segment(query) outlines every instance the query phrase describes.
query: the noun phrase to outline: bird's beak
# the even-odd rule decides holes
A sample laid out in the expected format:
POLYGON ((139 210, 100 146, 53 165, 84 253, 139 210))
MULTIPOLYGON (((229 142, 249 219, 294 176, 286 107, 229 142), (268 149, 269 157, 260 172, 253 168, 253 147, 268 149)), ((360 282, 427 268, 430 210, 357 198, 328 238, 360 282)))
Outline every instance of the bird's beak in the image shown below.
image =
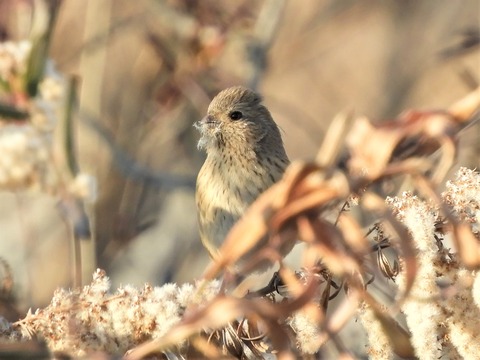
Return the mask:
POLYGON ((194 123, 195 128, 199 129, 199 130, 205 126, 213 126, 216 122, 214 118, 210 115, 208 115, 206 116, 194 123))

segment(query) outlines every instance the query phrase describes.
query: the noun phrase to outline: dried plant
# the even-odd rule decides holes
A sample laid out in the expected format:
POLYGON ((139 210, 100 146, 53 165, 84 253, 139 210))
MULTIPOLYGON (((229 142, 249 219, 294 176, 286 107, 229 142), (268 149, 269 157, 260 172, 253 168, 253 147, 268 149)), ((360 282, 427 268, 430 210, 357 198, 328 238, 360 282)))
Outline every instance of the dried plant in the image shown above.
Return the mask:
POLYGON ((346 143, 350 153, 345 170, 336 165, 337 153, 325 161, 332 166, 322 167, 315 163, 294 162, 288 169, 283 179, 261 195, 227 237, 219 259, 206 269, 203 280, 195 285, 166 285, 157 289, 147 285, 142 289, 124 286, 111 294, 107 276, 101 271, 96 272, 93 283, 82 290, 58 290, 49 306, 3 328, 3 337, 16 340, 36 336, 45 340, 51 351, 81 356, 97 351, 115 354, 127 353, 127 359, 139 359, 149 354, 162 354, 167 357, 201 354, 208 357, 217 357, 225 354, 252 359, 273 356, 284 359, 317 353, 327 341, 332 341, 344 356, 353 356, 337 335, 350 318, 358 315, 370 338, 369 354, 372 359, 386 359, 394 356, 426 358, 455 357, 474 358, 478 352, 479 284, 477 271, 480 261, 478 234, 480 206, 480 174, 462 167, 441 195, 437 190, 441 174, 452 165, 456 148, 454 137, 480 106, 480 90, 476 90, 444 112, 407 113, 398 120, 374 126, 364 118, 355 122, 346 143), (211 280, 234 266, 267 233, 271 239, 245 267, 255 267, 257 261, 280 262, 280 271, 265 290, 236 297, 236 277, 224 277, 222 289, 211 280), (295 272, 283 264, 277 250, 292 237, 306 243, 302 270, 295 272), (383 199, 377 185, 406 178, 412 181, 412 191, 383 199), (380 302, 371 290, 381 275, 394 281, 393 303, 380 302), (375 224, 367 234, 349 207, 375 217, 375 224), (408 328, 402 328, 397 319, 404 315, 408 328), (454 244, 456 252, 449 250, 445 242, 447 238, 454 244), (392 261, 386 252, 391 249, 397 259, 392 261), (335 305, 329 303, 337 296, 340 302, 335 305), (369 138, 368 145, 355 140, 369 138), (337 210, 339 215, 330 219, 337 210))
MULTIPOLYGON (((268 358, 290 359, 317 355, 329 341, 343 358, 353 358, 353 353, 341 339, 341 329, 354 317, 359 317, 369 339, 367 352, 372 359, 407 358, 476 358, 479 351, 478 319, 480 314, 480 245, 479 241, 480 201, 480 174, 476 171, 461 167, 442 194, 439 189, 456 158, 459 132, 478 117, 480 106, 480 88, 476 90, 443 111, 408 111, 394 120, 375 125, 369 119, 340 115, 334 121, 314 162, 293 162, 280 181, 260 196, 229 234, 216 261, 211 263, 199 281, 194 284, 134 287, 127 285, 113 291, 105 271, 97 270, 90 285, 69 290, 58 289, 47 307, 27 314, 22 320, 10 322, 0 317, 0 356, 5 346, 34 339, 45 341, 52 356, 92 357, 98 352, 137 360, 146 356, 171 359, 200 357, 215 358, 230 356, 251 359, 268 358), (279 271, 267 286, 258 291, 243 293, 233 271, 247 273, 265 261, 279 265, 279 271), (305 244, 302 269, 292 269, 285 265, 279 250, 293 239, 305 244), (269 240, 248 263, 237 264, 239 260, 267 235, 269 240), (375 291, 388 278, 391 301, 380 300, 375 291), (395 197, 400 181, 409 191, 395 197), (223 275, 223 284, 215 280, 223 275)), ((24 42, 0 44, 0 153, 0 188, 4 190, 31 190, 52 193, 60 198, 75 231, 85 218, 82 202, 96 199, 95 180, 78 170, 69 131, 74 85, 68 92, 65 79, 56 72, 43 73, 46 56, 37 56, 42 46, 24 42), (65 161, 58 160, 52 140, 54 129, 60 118, 65 126, 65 161), (59 110, 65 110, 65 119, 59 116, 59 110)), ((198 50, 190 64, 181 67, 167 60, 178 52, 173 41, 167 49, 153 34, 150 38, 173 76, 167 81, 165 105, 179 99, 186 83, 193 83, 190 101, 197 102, 206 96, 186 69, 206 70, 223 44, 224 30, 198 25, 200 30, 188 33, 192 19, 176 17, 174 34, 192 37, 190 45, 198 50)), ((256 85, 264 66, 265 55, 282 9, 268 26, 273 30, 263 38, 260 30, 256 35, 259 48, 253 49, 250 83, 256 85)), ((12 282, 8 269, 1 292, 9 296, 12 282)), ((208 19, 209 13, 204 7, 186 3, 208 19)))
MULTIPOLYGON (((96 178, 81 171, 76 161, 76 146, 73 135, 72 112, 75 101, 75 81, 69 81, 57 71, 51 62, 47 62, 46 53, 39 53, 39 49, 48 45, 43 43, 45 36, 36 41, 8 42, 0 43, 0 153, 0 190, 17 192, 24 191, 48 194, 58 199, 60 212, 73 229, 73 247, 76 251, 75 272, 75 285, 82 284, 80 269, 90 273, 94 270, 93 252, 85 252, 80 256, 80 238, 87 244, 91 234, 90 224, 84 209, 84 203, 93 203, 97 196, 96 178)), ((44 29, 44 35, 51 31, 52 23, 44 29)), ((53 11, 50 18, 55 17, 53 11)))
MULTIPOLYGON (((51 351, 82 356, 92 351, 101 350, 111 354, 120 354, 146 340, 163 336, 179 321, 186 308, 210 301, 218 292, 218 282, 212 282, 207 285, 203 284, 202 295, 198 293, 196 286, 189 284, 182 285, 168 284, 161 287, 146 285, 141 290, 128 285, 117 289, 115 293, 110 293, 110 282, 104 271, 98 270, 94 274, 92 283, 82 289, 69 290, 59 289, 55 292, 50 305, 44 309, 39 309, 33 313, 29 312, 25 318, 2 329, 3 335, 11 339, 29 339, 35 334, 41 334, 51 351)), ((186 344, 178 344, 177 348, 181 350, 186 344)))
POLYGON ((31 43, 27 41, 17 43, 11 42, 0 43, 0 82, 2 91, 0 93, 6 99, 1 102, 2 110, 0 114, 0 147, 2 154, 0 166, 0 185, 2 189, 13 190, 31 188, 43 191, 49 191, 56 187, 58 179, 50 164, 53 132, 56 121, 56 111, 64 93, 62 80, 51 76, 46 78, 40 85, 40 97, 33 99, 26 98, 24 80, 27 70, 27 61, 31 52, 31 43), (21 116, 23 121, 18 121, 21 116))

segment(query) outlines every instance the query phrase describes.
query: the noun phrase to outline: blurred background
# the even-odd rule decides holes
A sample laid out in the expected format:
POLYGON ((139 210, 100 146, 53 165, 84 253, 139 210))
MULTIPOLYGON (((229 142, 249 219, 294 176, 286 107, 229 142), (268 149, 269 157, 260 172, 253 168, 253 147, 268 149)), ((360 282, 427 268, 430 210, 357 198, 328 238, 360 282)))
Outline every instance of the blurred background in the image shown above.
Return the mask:
MULTIPOLYGON (((210 99, 223 88, 241 83, 259 90, 282 131, 290 159, 314 159, 330 120, 338 113, 346 110, 379 121, 393 118, 407 108, 435 109, 446 107, 477 86, 480 78, 480 54, 478 50, 480 11, 479 0, 438 1, 268 0, 258 1, 126 0, 0 0, 0 41, 30 41, 33 47, 47 35, 47 68, 62 84, 75 83, 78 108, 72 116, 76 160, 82 173, 96 180, 96 197, 82 203, 89 220, 95 256, 90 266, 106 269, 114 285, 192 281, 200 276, 209 259, 198 238, 194 197, 194 181, 205 155, 196 150, 198 135, 192 125, 205 114, 210 99)), ((70 239, 75 231, 62 214, 58 192, 27 188, 6 188, 0 194, 0 258, 9 265, 2 270, 19 312, 48 304, 55 288, 73 286, 75 251, 70 239)), ((478 126, 472 126, 462 134, 459 164, 472 168, 479 167, 480 133, 478 126)), ((52 159, 62 158, 59 136, 53 137, 52 159)), ((1 99, 19 104, 18 97, 4 91, 1 99)), ((59 105, 59 114, 64 114, 64 105, 59 105)))

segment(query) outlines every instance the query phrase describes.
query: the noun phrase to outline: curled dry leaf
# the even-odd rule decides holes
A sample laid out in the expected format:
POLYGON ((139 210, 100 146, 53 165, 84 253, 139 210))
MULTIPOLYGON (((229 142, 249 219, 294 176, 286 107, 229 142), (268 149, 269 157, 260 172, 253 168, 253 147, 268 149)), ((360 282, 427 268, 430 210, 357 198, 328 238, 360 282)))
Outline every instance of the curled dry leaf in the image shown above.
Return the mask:
POLYGON ((399 159, 407 157, 430 155, 440 147, 440 140, 451 135, 456 124, 448 114, 436 112, 422 113, 410 111, 396 121, 391 121, 374 126, 367 118, 362 118, 357 121, 347 139, 347 143, 351 152, 351 157, 348 164, 350 171, 354 174, 360 175, 372 180, 376 179, 381 176, 392 159, 399 159))
POLYGON ((448 112, 452 115, 453 119, 459 123, 464 123, 470 120, 470 119, 475 112, 479 110, 480 106, 480 86, 477 89, 471 92, 466 96, 453 104, 449 107, 448 112))
POLYGON ((268 222, 271 217, 274 210, 272 206, 272 199, 276 199, 282 192, 282 182, 274 185, 262 194, 251 206, 239 222, 237 222, 230 232, 219 250, 219 257, 209 265, 204 274, 205 279, 211 279, 217 276, 224 269, 233 265, 239 259, 258 244, 262 238, 268 231, 268 222))
POLYGON ((330 338, 331 334, 336 334, 342 329, 355 313, 358 307, 361 296, 360 293, 364 291, 356 288, 352 288, 349 292, 349 295, 345 297, 332 314, 328 316, 324 324, 323 329, 319 336, 319 342, 324 343, 330 338))
POLYGON ((131 360, 141 359, 147 355, 152 353, 161 351, 182 341, 198 333, 205 328, 219 328, 225 325, 230 321, 240 316, 247 310, 241 299, 226 298, 222 296, 218 296, 208 305, 203 309, 197 311, 193 311, 189 316, 187 313, 181 323, 173 327, 168 334, 156 340, 150 341, 135 348, 127 354, 126 359, 131 360))
POLYGON ((324 264, 331 271, 336 275, 341 276, 355 272, 359 272, 361 268, 360 259, 352 252, 348 248, 344 247, 345 242, 342 233, 333 225, 319 218, 308 220, 302 216, 298 221, 299 234, 301 239, 309 244, 308 253, 312 254, 324 264))
POLYGON ((332 166, 337 159, 344 145, 345 137, 348 131, 351 127, 354 119, 351 113, 347 112, 343 112, 335 116, 330 125, 315 159, 318 164, 324 168, 332 166))
POLYGON ((353 217, 348 214, 344 212, 340 216, 337 223, 338 228, 342 231, 343 237, 347 246, 353 251, 360 257, 368 253, 371 247, 357 221, 353 217))
POLYGON ((480 244, 479 240, 473 234, 469 225, 465 223, 452 222, 453 226, 453 231, 454 239, 458 253, 464 265, 469 269, 476 269, 480 268, 480 244))
MULTIPOLYGON (((300 162, 295 162, 288 168, 283 179, 263 193, 250 207, 240 221, 233 227, 219 251, 220 255, 208 268, 204 274, 207 279, 217 276, 222 270, 231 266, 245 254, 257 245, 265 235, 270 234, 270 240, 266 245, 272 248, 280 254, 285 255, 291 250, 296 240, 292 233, 292 219, 302 214, 313 210, 317 211, 337 200, 344 199, 349 193, 349 187, 345 176, 338 173, 326 180, 321 170, 317 165, 300 162)), ((254 265, 262 268, 262 263, 258 262, 254 265)))
POLYGON ((238 318, 253 316, 259 318, 267 328, 269 337, 274 348, 286 358, 290 358, 291 352, 290 341, 284 329, 279 325, 279 321, 286 318, 290 314, 304 306, 309 302, 316 290, 316 282, 310 281, 299 295, 291 301, 283 303, 273 303, 264 299, 256 299, 236 298, 219 295, 204 307, 187 312, 181 322, 173 327, 165 336, 145 343, 131 350, 126 356, 126 360, 138 360, 152 353, 161 352, 206 329, 217 329, 225 326, 230 322, 238 318))
POLYGON ((304 213, 314 210, 318 213, 337 201, 342 200, 349 194, 349 187, 345 177, 339 174, 327 180, 319 179, 312 179, 317 177, 317 174, 312 174, 304 178, 304 182, 298 184, 297 186, 299 189, 291 196, 286 204, 273 215, 271 222, 271 227, 277 231, 289 220, 304 213))
POLYGON ((410 336, 390 314, 382 310, 382 306, 367 292, 362 292, 361 295, 363 299, 373 311, 377 319, 380 323, 385 333, 388 337, 393 350, 397 355, 403 358, 414 358, 415 354, 413 347, 410 340, 410 336))
MULTIPOLYGON (((194 336, 196 337, 192 337, 191 342, 194 348, 204 356, 207 358, 219 358, 223 355, 222 354, 221 350, 207 339, 205 337, 199 336, 194 336)), ((182 360, 185 357, 181 357, 182 360)), ((169 359, 168 357, 167 355, 167 359, 169 359)), ((174 358, 175 359, 178 357, 174 358)))
POLYGON ((387 165, 396 146, 400 141, 404 135, 404 131, 394 131, 388 127, 376 127, 365 117, 361 117, 356 121, 347 137, 346 142, 350 152, 350 158, 348 164, 349 168, 352 173, 374 179, 380 175, 387 165), (378 151, 380 147, 383 151, 378 151))
MULTIPOLYGON (((308 244, 304 257, 304 266, 313 268, 320 260, 325 267, 348 284, 349 294, 346 300, 326 318, 322 309, 327 310, 329 291, 319 292, 318 285, 311 281, 304 287, 287 267, 281 267, 280 274, 293 298, 283 304, 262 303, 257 300, 220 297, 210 304, 188 316, 165 337, 146 346, 149 351, 158 350, 201 331, 204 327, 217 328, 241 316, 255 315, 267 329, 274 347, 287 357, 294 355, 289 351, 287 333, 279 326, 278 319, 285 318, 298 309, 315 309, 315 316, 322 327, 318 342, 325 341, 345 324, 355 311, 361 298, 365 300, 374 310, 397 354, 410 357, 413 353, 408 335, 390 315, 379 311, 380 307, 365 290, 362 278, 365 256, 370 250, 370 246, 357 221, 348 214, 341 214, 336 225, 324 220, 324 212, 341 203, 352 193, 361 193, 361 209, 379 215, 393 236, 391 243, 400 253, 405 279, 403 291, 391 311, 397 311, 409 295, 417 273, 418 266, 415 247, 408 231, 387 208, 383 199, 367 188, 373 182, 379 182, 387 177, 409 174, 415 179, 424 178, 423 174, 430 170, 439 178, 450 168, 456 153, 455 135, 478 108, 480 101, 478 89, 445 111, 411 111, 403 113, 397 120, 373 126, 367 118, 357 120, 347 140, 351 153, 348 171, 357 176, 350 180, 341 171, 327 170, 314 163, 295 162, 290 165, 281 181, 262 194, 230 232, 220 251, 220 258, 208 268, 205 276, 210 279, 227 267, 234 265, 241 257, 253 248, 268 234, 270 239, 244 268, 252 271, 264 260, 271 263, 280 259, 297 238, 308 244), (442 152, 438 161, 431 160, 427 157, 440 148, 442 152), (299 306, 299 298, 304 302, 299 306)), ((480 248, 468 225, 457 224, 447 215, 453 226, 453 232, 460 256, 468 267, 474 268, 480 264, 480 248)), ((383 271, 391 278, 398 272, 398 264, 391 265, 380 250, 378 260, 383 271)), ((440 198, 424 191, 426 196, 440 203, 440 198)), ((417 180, 415 184, 421 192, 426 188, 417 180)), ((235 352, 241 351, 235 342, 235 352)), ((331 164, 332 156, 324 161, 331 164)))
POLYGON ((478 89, 453 105, 446 111, 408 111, 404 113, 396 120, 374 125, 365 117, 358 119, 355 123, 347 138, 347 145, 350 149, 351 157, 349 161, 349 168, 352 173, 363 176, 372 180, 378 178, 386 168, 387 164, 396 158, 400 158, 430 155, 444 143, 446 138, 452 138, 480 107, 480 90, 478 89))
POLYGON ((441 156, 436 167, 431 175, 432 182, 435 184, 440 184, 445 178, 448 172, 451 168, 455 161, 457 155, 457 151, 455 143, 453 139, 448 137, 444 137, 440 139, 441 149, 441 156))

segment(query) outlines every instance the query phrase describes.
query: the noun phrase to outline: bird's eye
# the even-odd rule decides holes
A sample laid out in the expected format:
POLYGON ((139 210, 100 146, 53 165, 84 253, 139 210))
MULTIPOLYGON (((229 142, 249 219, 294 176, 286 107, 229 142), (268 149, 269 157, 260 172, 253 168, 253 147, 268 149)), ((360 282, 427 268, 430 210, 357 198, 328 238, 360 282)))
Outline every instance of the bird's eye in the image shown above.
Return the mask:
POLYGON ((234 111, 229 114, 230 119, 234 120, 238 120, 242 118, 243 116, 243 114, 239 111, 234 111))

